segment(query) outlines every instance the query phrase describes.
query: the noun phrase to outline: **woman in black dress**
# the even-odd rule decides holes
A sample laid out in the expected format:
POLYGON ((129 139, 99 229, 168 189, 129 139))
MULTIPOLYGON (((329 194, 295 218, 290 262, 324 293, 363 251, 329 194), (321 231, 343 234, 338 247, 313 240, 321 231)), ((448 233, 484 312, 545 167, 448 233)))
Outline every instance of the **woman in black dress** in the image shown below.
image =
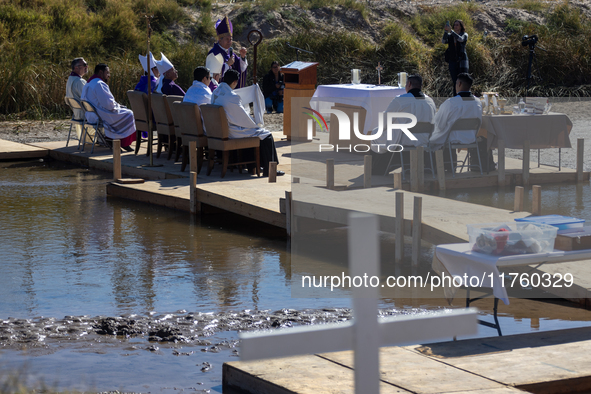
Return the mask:
POLYGON ((458 74, 469 72, 469 63, 466 51, 466 43, 468 39, 468 35, 465 31, 464 25, 461 20, 454 20, 453 27, 448 24, 445 25, 445 31, 441 42, 449 45, 445 53, 445 61, 449 63, 449 70, 453 85, 453 97, 457 94, 455 87, 458 74))

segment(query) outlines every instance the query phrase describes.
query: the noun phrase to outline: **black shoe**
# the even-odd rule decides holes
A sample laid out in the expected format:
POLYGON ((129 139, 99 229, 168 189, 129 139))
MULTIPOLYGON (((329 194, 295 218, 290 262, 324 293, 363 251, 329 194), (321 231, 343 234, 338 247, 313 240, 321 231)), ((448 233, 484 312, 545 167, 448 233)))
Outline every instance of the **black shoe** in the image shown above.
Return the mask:
MULTIPOLYGON (((283 171, 277 170, 276 172, 276 176, 281 176, 285 175, 285 172, 283 171)), ((268 171, 264 171, 262 176, 264 177, 268 177, 269 176, 268 171)))
POLYGON ((122 148, 123 149, 127 152, 133 152, 134 150, 131 146, 127 146, 122 148))

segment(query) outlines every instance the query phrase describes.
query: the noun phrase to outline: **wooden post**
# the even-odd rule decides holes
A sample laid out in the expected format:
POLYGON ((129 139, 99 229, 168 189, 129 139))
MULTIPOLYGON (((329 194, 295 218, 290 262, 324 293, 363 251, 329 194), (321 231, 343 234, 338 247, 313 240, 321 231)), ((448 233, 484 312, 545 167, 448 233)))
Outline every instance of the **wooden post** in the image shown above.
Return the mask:
POLYGON ((197 163, 197 141, 190 141, 189 144, 189 152, 190 168, 190 172, 194 172, 197 173, 198 166, 197 163))
POLYGON ((371 188, 372 182, 372 156, 370 155, 365 155, 364 158, 364 188, 371 188))
POLYGON ((514 212, 519 212, 523 211, 523 210, 524 188, 520 186, 516 186, 515 188, 514 205, 514 212))
POLYGON ((530 154, 530 142, 529 140, 525 140, 523 144, 523 157, 522 170, 523 184, 524 186, 529 185, 530 181, 529 180, 529 176, 530 154))
POLYGON ((418 192, 422 193, 424 190, 424 147, 420 146, 416 148, 417 154, 417 161, 418 188, 418 192))
POLYGON ((269 170, 268 183, 276 183, 277 171, 277 167, 278 163, 273 161, 272 161, 270 162, 269 163, 269 170))
POLYGON ((393 183, 394 189, 402 189, 402 173, 399 171, 394 171, 393 174, 393 183))
POLYGON ((535 184, 532 188, 532 195, 533 193, 532 202, 532 215, 539 216, 541 215, 541 186, 535 184))
POLYGON ((300 178, 298 177, 293 177, 292 179, 292 183, 300 183, 300 178))
POLYGON ((200 207, 198 207, 198 202, 196 199, 196 190, 197 172, 191 170, 190 175, 190 212, 193 214, 200 212, 200 207))
POLYGON ((443 150, 441 149, 436 151, 435 150, 436 165, 437 171, 437 175, 439 187, 439 190, 446 190, 445 179, 444 161, 443 156, 443 150))
POLYGON ((417 150, 411 150, 410 153, 410 191, 415 193, 419 191, 418 166, 418 154, 417 150))
POLYGON ((286 219, 286 229, 288 237, 291 237, 291 227, 292 219, 291 215, 292 209, 292 192, 290 191, 285 191, 285 197, 286 219))
POLYGON ((504 140, 499 140, 498 143, 498 186, 500 187, 504 187, 506 183, 505 166, 505 145, 504 140))
POLYGON ((422 197, 416 196, 414 198, 413 214, 412 231, 412 263, 413 267, 418 267, 422 234, 422 197))
POLYGON ((327 159, 326 162, 326 187, 329 189, 334 189, 334 159, 327 159))
POLYGON ((396 192, 396 197, 395 202, 396 206, 395 227, 395 263, 397 264, 401 263, 404 257, 404 192, 396 192))
POLYGON ((113 179, 116 181, 122 178, 121 165, 121 142, 119 139, 115 139, 114 141, 113 139, 113 179))
POLYGON ((584 153, 584 138, 578 138, 577 141, 577 163, 576 161, 577 182, 581 182, 584 180, 583 175, 584 153))

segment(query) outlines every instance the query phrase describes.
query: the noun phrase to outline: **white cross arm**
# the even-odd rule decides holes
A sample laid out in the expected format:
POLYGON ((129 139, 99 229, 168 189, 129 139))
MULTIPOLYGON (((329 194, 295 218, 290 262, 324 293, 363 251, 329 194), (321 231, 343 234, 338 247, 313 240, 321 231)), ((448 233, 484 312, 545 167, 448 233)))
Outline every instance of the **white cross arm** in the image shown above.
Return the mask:
MULTIPOLYGON (((353 349, 354 338, 353 321, 342 323, 337 323, 315 326, 298 327, 278 330, 273 332, 248 332, 240 334, 240 359, 244 361, 339 351, 353 349)), ((379 325, 380 345, 394 345, 411 344, 463 335, 472 335, 477 333, 477 308, 469 308, 441 312, 420 316, 413 315, 382 318, 379 325)))

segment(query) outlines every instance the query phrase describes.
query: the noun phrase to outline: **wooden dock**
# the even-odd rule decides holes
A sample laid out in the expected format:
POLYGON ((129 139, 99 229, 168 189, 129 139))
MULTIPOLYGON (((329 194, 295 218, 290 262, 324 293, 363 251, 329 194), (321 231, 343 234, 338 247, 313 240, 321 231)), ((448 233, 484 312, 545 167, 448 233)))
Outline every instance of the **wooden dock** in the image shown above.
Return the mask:
MULTIPOLYGON (((461 393, 496 394, 528 392, 539 394, 586 392, 591 391, 591 363, 587 353, 591 351, 591 327, 499 337, 455 341, 432 344, 381 348, 380 353, 381 393, 461 393)), ((260 361, 225 363, 223 369, 223 393, 307 394, 326 393, 353 393, 353 352, 347 351, 260 361)))

